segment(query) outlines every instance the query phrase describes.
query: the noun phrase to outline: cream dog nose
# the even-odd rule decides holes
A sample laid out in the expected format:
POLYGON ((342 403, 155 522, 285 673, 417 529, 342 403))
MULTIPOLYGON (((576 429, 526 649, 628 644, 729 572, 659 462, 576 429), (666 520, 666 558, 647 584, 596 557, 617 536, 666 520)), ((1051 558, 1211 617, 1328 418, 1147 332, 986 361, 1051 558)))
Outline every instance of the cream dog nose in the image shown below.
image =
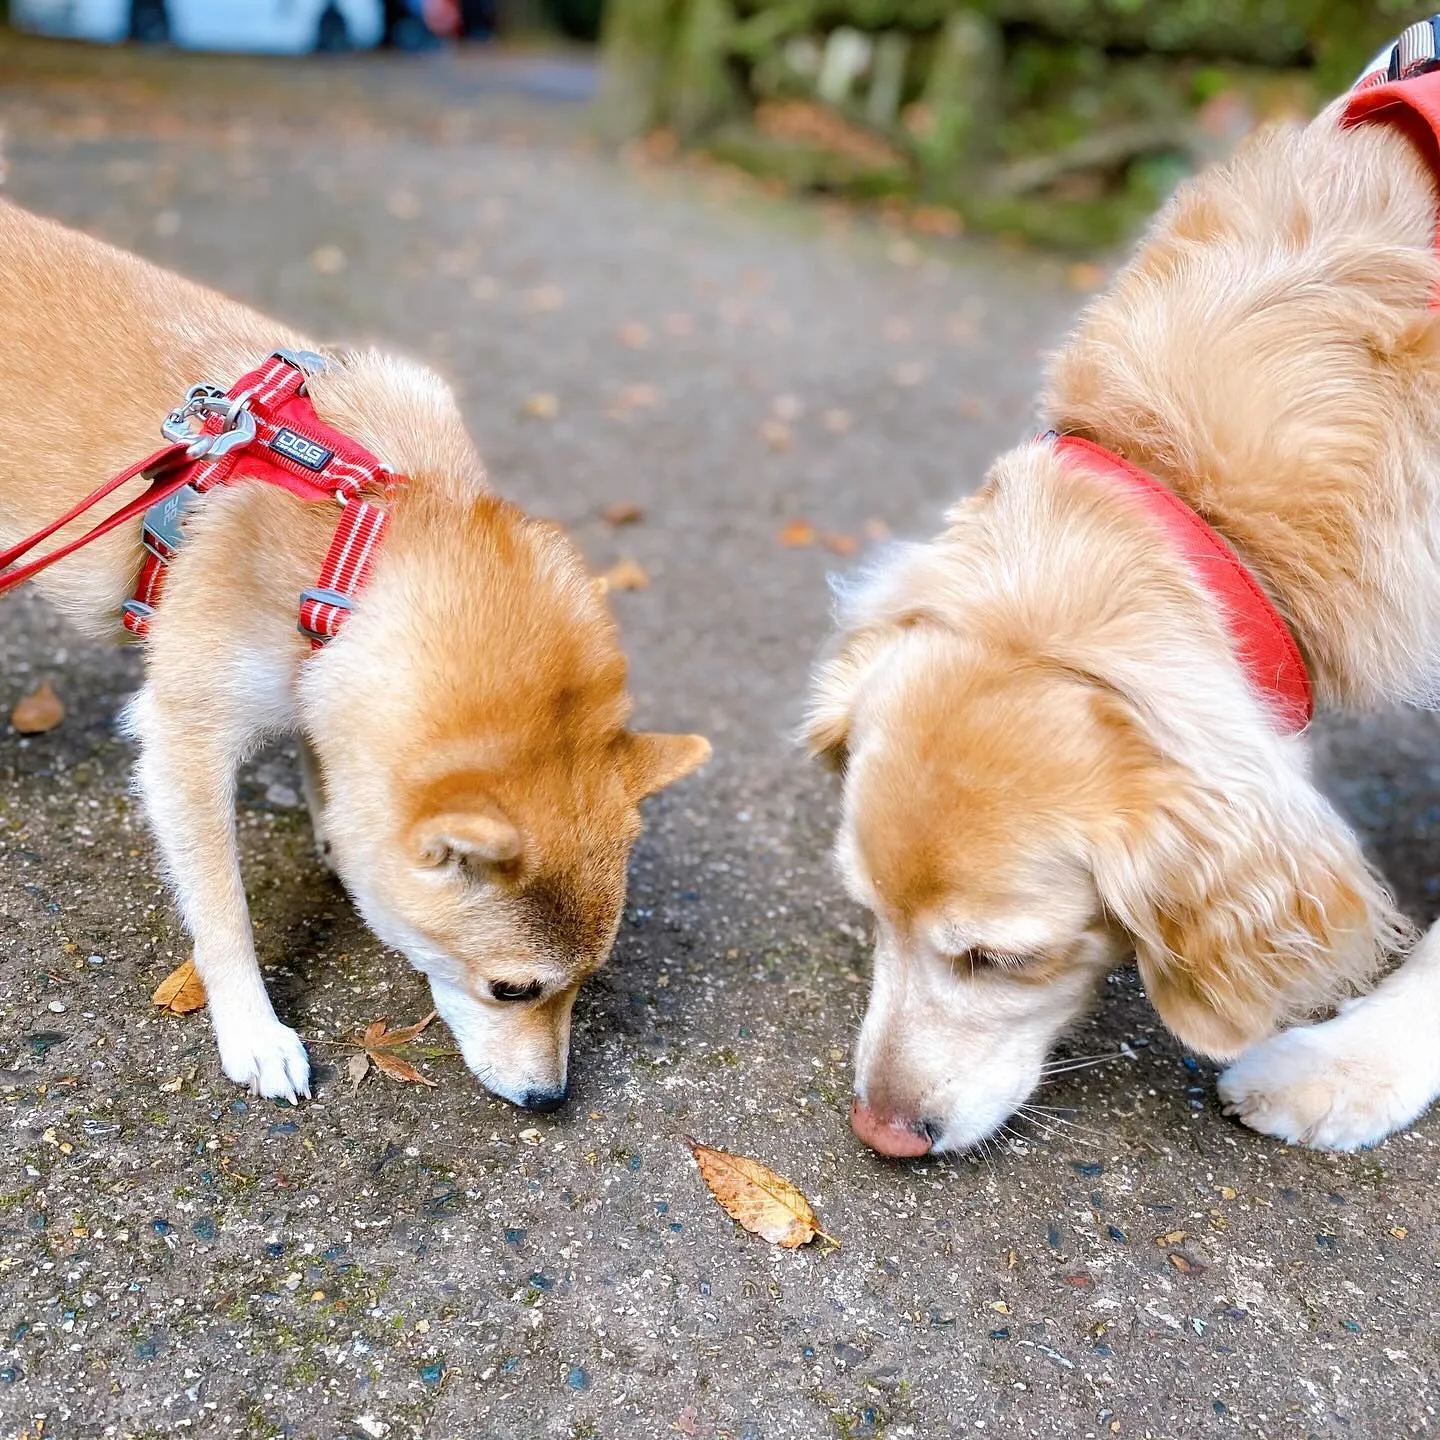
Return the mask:
POLYGON ((879 1111, 857 1097, 852 1102, 850 1119, 853 1130, 862 1141, 881 1154, 892 1157, 917 1157, 928 1153, 931 1147, 931 1139, 920 1123, 879 1111))

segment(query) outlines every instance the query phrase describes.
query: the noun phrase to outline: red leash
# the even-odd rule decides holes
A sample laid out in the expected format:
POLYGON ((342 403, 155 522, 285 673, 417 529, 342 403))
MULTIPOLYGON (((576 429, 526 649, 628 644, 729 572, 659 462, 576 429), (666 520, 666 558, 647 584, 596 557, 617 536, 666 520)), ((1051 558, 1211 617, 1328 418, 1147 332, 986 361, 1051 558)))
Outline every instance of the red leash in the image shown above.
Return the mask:
POLYGON ((144 554, 132 599, 124 605, 123 622, 128 631, 143 638, 164 586, 168 566, 181 543, 185 513, 204 493, 227 484, 253 480, 280 486, 306 501, 339 503, 342 514, 315 585, 299 597, 299 627, 317 650, 338 632, 368 578, 373 558, 386 533, 390 512, 362 496, 367 491, 386 493, 403 481, 358 443, 319 419, 305 389, 308 376, 327 368, 328 361, 313 353, 278 350, 224 393, 213 384, 194 385, 161 427, 171 443, 108 481, 37 533, 0 553, 0 595, 115 529, 141 517, 144 554), (126 484, 142 476, 150 480, 148 488, 79 537, 21 566, 15 563, 126 484))

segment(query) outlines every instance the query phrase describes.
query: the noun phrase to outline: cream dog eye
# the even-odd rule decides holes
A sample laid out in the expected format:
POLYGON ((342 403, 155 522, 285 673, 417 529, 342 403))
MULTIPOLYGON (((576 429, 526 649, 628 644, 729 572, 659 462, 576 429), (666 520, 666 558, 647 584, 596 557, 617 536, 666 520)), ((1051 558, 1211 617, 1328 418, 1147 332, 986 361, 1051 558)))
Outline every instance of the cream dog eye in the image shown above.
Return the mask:
POLYGON ((544 986, 538 980, 527 985, 521 985, 498 981, 490 983, 490 991, 495 1000, 503 1002, 520 1002, 531 1001, 539 997, 544 986))
POLYGON ((968 952, 969 958, 974 966, 979 967, 983 966, 1002 969, 1014 969, 1026 964, 1027 957, 1021 954, 986 948, 975 948, 968 952))

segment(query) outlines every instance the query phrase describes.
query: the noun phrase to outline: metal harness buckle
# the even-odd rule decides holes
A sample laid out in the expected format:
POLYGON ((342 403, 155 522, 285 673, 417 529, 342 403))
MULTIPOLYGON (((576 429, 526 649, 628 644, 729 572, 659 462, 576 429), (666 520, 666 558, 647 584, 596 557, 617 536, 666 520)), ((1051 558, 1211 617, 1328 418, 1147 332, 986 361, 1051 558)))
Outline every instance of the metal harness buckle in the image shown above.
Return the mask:
POLYGON ((250 443, 257 437, 257 421, 248 408, 250 390, 232 399, 219 387, 207 381, 188 388, 184 403, 171 412, 161 426, 162 434, 171 441, 188 444, 187 457, 191 459, 216 459, 250 443), (193 429, 191 422, 212 415, 222 416, 222 431, 214 434, 193 429))

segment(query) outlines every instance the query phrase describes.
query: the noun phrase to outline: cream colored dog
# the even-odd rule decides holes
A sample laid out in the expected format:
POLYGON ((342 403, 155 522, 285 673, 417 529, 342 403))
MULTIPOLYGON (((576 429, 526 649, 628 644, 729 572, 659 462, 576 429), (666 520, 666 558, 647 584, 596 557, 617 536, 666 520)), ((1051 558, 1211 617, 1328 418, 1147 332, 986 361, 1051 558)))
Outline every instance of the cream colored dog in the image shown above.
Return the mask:
MULTIPOLYGON (((1414 1119, 1440 1090, 1440 935, 1433 931, 1385 984, 1326 1024, 1286 1030, 1367 985, 1410 934, 1348 828, 1310 781, 1306 740, 1282 734, 1243 672, 1214 598, 1134 499, 1061 460, 1044 438, 1004 454, 934 542, 900 551, 843 603, 844 634, 816 674, 807 730, 809 747, 844 772, 838 859, 848 889, 876 918, 875 982, 857 1046, 855 1128, 874 1147, 897 1155, 969 1147, 993 1133, 1037 1088, 1048 1047, 1088 1004, 1101 975, 1133 952, 1158 1014, 1191 1048, 1232 1063, 1219 1082, 1224 1102, 1250 1126, 1293 1141, 1341 1149, 1369 1144, 1414 1119)), ((1307 127, 1278 130, 1181 191, 1109 294, 1093 303, 1053 365, 1043 408, 1046 424, 1116 451, 1174 490, 1229 541, 1292 626, 1323 709, 1440 700, 1440 317, 1426 305, 1437 290, 1436 183, 1408 139, 1378 125, 1342 130, 1334 108, 1307 127)))
MULTIPOLYGON (((374 353, 353 354, 309 382, 318 414, 409 478, 393 499, 391 530, 351 619, 335 640, 315 655, 296 629, 297 594, 313 581, 335 526, 335 507, 308 505, 271 485, 243 484, 208 494, 192 516, 146 642, 146 683, 128 713, 140 755, 135 778, 194 946, 226 1075, 270 1098, 308 1094, 309 1068, 301 1039, 275 1016, 258 967, 238 861, 233 810, 236 766, 268 736, 299 732, 316 837, 376 934, 429 976, 435 1003, 483 1084, 519 1105, 552 1109, 566 1094, 570 1016, 580 982, 607 958, 622 910, 628 852, 641 827, 636 802, 703 763, 709 747, 700 737, 630 733, 624 664, 612 620, 578 553, 555 526, 531 520, 491 491, 448 388, 421 367, 374 353)), ((157 446, 159 422, 196 381, 232 383, 278 346, 302 348, 302 338, 243 307, 76 233, 0 202, 0 549, 25 536, 157 446)), ((88 636, 114 636, 142 554, 138 524, 116 532, 41 575, 36 586, 88 636)))

